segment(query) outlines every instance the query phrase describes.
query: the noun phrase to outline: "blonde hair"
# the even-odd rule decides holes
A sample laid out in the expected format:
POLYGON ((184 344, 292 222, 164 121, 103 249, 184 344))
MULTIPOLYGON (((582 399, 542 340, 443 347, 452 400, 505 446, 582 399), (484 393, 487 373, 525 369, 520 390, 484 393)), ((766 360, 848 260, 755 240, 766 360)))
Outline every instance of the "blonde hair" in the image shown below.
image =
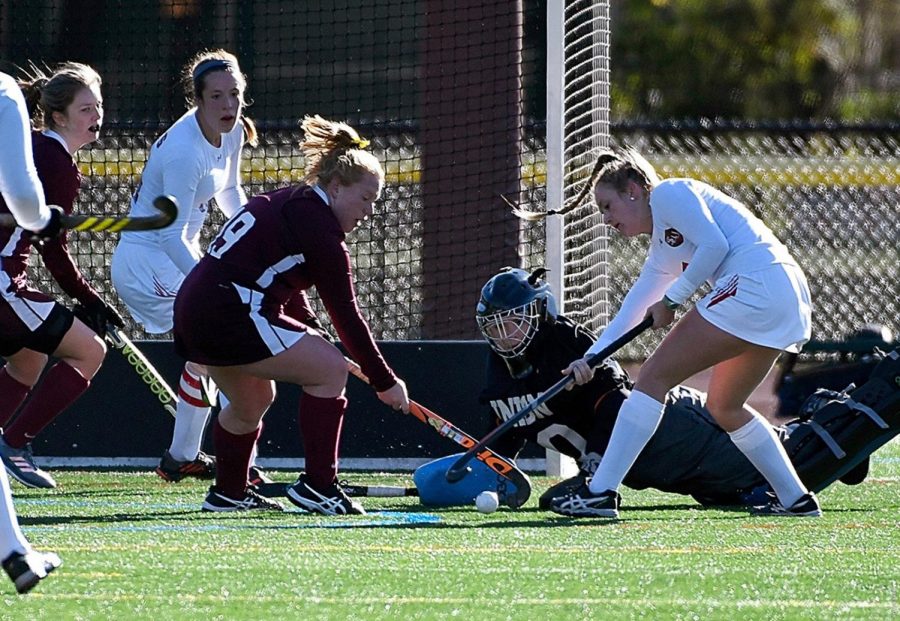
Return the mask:
MULTIPOLYGON (((210 74, 217 71, 227 71, 234 76, 239 90, 241 107, 244 108, 250 104, 243 98, 247 87, 247 78, 241 71, 237 57, 233 54, 222 49, 202 51, 194 55, 182 70, 181 79, 187 104, 189 108, 196 106, 202 95, 206 82, 206 77, 210 74)), ((244 130, 246 143, 255 147, 258 143, 258 133, 254 122, 242 112, 241 120, 244 130)))
POLYGON ((36 130, 54 129, 56 125, 53 115, 54 112, 65 113, 66 108, 73 102, 76 95, 84 88, 90 88, 95 85, 99 88, 102 83, 100 75, 90 66, 74 62, 66 62, 57 66, 55 70, 42 70, 32 63, 25 72, 25 77, 17 81, 25 98, 29 114, 36 130))
POLYGON ((356 130, 346 123, 327 120, 318 115, 304 117, 300 124, 304 134, 304 139, 300 146, 306 161, 304 181, 310 185, 317 183, 324 186, 336 179, 343 185, 350 185, 360 180, 365 173, 376 175, 382 184, 384 180, 384 170, 378 159, 371 153, 363 149, 370 143, 359 136, 356 130))
POLYGON ((616 192, 624 192, 632 180, 649 193, 661 180, 654 168, 641 154, 631 147, 604 149, 598 156, 589 178, 574 199, 558 210, 549 210, 545 212, 530 211, 513 204, 504 197, 505 201, 513 207, 513 213, 520 218, 530 221, 537 221, 549 215, 568 213, 581 205, 584 200, 596 186, 602 183, 611 186, 616 192))

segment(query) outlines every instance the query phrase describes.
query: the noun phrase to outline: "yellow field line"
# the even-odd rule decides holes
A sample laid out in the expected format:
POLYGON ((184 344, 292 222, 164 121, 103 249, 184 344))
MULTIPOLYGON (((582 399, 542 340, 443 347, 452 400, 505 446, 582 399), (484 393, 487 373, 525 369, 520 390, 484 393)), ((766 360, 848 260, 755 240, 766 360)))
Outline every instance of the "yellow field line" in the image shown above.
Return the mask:
MULTIPOLYGON (((778 156, 721 156, 700 158, 680 155, 655 157, 653 162, 662 177, 691 177, 717 185, 744 185, 764 187, 805 186, 857 187, 864 186, 900 186, 900 158, 873 158, 859 157, 831 158, 790 158, 778 156)), ((255 157, 251 155, 242 161, 242 172, 245 183, 299 183, 303 176, 303 157, 255 157)), ((90 162, 82 162, 79 167, 85 176, 118 177, 127 182, 137 178, 143 170, 144 160, 137 158, 133 161, 98 160, 95 153, 90 162)), ((385 162, 386 179, 389 184, 420 184, 422 174, 419 159, 389 160, 385 162)), ((529 187, 540 187, 546 183, 546 166, 544 161, 537 160, 523 164, 522 181, 529 187)))

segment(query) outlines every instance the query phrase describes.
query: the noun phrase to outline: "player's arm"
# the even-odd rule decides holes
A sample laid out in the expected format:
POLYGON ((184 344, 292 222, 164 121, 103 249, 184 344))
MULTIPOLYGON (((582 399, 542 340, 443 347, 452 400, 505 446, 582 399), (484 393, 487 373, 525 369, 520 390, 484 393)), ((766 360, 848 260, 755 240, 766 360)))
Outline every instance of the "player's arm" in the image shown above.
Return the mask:
POLYGON ((50 214, 33 160, 31 138, 27 111, 23 97, 18 86, 12 78, 4 75, 0 84, 0 142, 3 146, 0 150, 0 191, 11 213, 21 227, 35 233, 47 226, 50 220, 50 214))
POLYGON ((196 191, 203 172, 201 162, 193 153, 180 151, 177 144, 167 141, 158 151, 154 152, 153 157, 163 157, 163 193, 173 197, 180 207, 176 220, 169 226, 159 232, 161 246, 172 261, 185 275, 198 263, 201 257, 199 249, 195 247, 187 237, 188 224, 196 205, 196 191))
MULTIPOLYGON (((47 239, 36 246, 47 269, 66 294, 78 301, 80 305, 79 318, 101 336, 105 334, 106 324, 111 323, 119 327, 124 327, 124 321, 115 309, 102 299, 100 295, 87 281, 69 252, 66 231, 62 231, 59 236, 47 239)), ((36 161, 39 178, 47 191, 48 199, 61 207, 64 213, 72 214, 79 185, 79 177, 73 174, 68 156, 54 146, 40 153, 36 161)))
POLYGON ((670 283, 674 280, 674 276, 663 271, 656 265, 651 254, 645 263, 639 276, 625 297, 617 314, 600 336, 583 356, 586 358, 600 351, 608 346, 615 340, 637 325, 646 315, 649 307, 660 300, 670 283))
POLYGON ((236 128, 227 136, 232 145, 230 163, 227 173, 227 180, 226 187, 215 196, 217 206, 228 219, 234 216, 247 202, 247 198, 242 188, 240 171, 243 136, 243 130, 241 124, 237 124, 236 128))
POLYGON ((664 294, 668 299, 677 304, 684 304, 702 284, 711 277, 724 259, 729 249, 728 241, 715 221, 709 208, 704 199, 685 183, 664 183, 653 190, 652 197, 654 208, 654 217, 658 217, 674 226, 689 240, 696 245, 696 250, 688 266, 664 294))

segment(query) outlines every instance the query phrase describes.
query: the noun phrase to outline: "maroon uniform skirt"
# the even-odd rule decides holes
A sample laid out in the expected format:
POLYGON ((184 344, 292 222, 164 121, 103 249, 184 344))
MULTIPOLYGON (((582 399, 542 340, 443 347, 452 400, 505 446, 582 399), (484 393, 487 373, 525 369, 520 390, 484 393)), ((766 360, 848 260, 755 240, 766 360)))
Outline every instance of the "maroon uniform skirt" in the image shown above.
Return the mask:
POLYGON ((284 313, 282 304, 266 298, 262 293, 221 278, 202 261, 188 275, 178 292, 174 307, 174 337, 176 352, 187 360, 201 364, 216 366, 229 366, 252 363, 274 356, 284 351, 300 340, 309 330, 301 321, 284 313))

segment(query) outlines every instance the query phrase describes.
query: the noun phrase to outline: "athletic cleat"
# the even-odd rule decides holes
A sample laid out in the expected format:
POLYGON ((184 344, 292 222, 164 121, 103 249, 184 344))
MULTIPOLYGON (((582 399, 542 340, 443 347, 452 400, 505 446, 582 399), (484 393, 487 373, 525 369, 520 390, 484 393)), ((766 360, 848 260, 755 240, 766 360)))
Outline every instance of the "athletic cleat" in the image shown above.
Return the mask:
POLYGON ((245 489, 244 498, 236 499, 223 495, 215 486, 211 486, 201 507, 202 511, 215 512, 230 512, 255 510, 274 511, 285 511, 284 506, 279 502, 260 495, 252 488, 245 489))
POLYGON ((579 474, 564 480, 549 488, 539 497, 539 509, 546 511, 551 509, 551 503, 554 498, 567 495, 584 485, 587 479, 587 475, 580 471, 579 474))
POLYGON ((191 461, 179 461, 174 459, 167 450, 162 457, 158 466, 155 471, 158 476, 169 482, 178 482, 187 477, 193 477, 207 480, 214 479, 216 466, 215 458, 200 451, 195 459, 191 461))
POLYGON ((350 498, 338 484, 334 483, 321 492, 316 490, 308 483, 306 473, 300 475, 295 483, 287 487, 287 496, 290 501, 297 506, 308 511, 326 515, 366 515, 365 510, 360 504, 350 498))
POLYGON ((621 496, 616 492, 610 489, 595 495, 590 490, 588 484, 584 483, 578 488, 568 493, 552 499, 550 503, 550 508, 553 512, 568 516, 581 517, 599 517, 618 518, 618 511, 621 501, 621 496))
POLYGON ((15 551, 2 561, 2 567, 14 584, 18 593, 23 594, 27 593, 43 579, 56 569, 61 566, 62 562, 56 554, 51 552, 44 553, 32 550, 24 554, 15 551))
POLYGON ((30 443, 20 450, 9 446, 1 436, 0 438, 0 457, 9 475, 27 487, 50 489, 58 486, 50 474, 40 469, 34 462, 32 447, 30 443))
POLYGON ((255 465, 251 465, 248 474, 248 479, 249 485, 256 487, 260 486, 262 484, 272 483, 273 481, 265 472, 255 465))
POLYGON ((785 508, 773 493, 769 495, 769 500, 766 504, 754 507, 750 510, 752 515, 790 516, 795 517, 820 517, 822 513, 820 506, 816 497, 811 491, 801 496, 791 507, 785 508))

